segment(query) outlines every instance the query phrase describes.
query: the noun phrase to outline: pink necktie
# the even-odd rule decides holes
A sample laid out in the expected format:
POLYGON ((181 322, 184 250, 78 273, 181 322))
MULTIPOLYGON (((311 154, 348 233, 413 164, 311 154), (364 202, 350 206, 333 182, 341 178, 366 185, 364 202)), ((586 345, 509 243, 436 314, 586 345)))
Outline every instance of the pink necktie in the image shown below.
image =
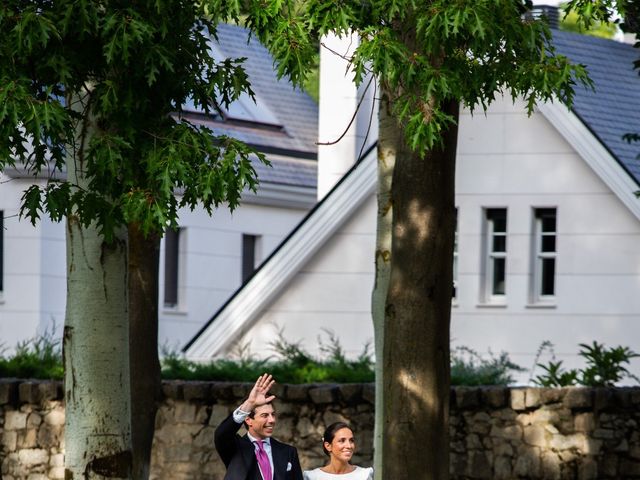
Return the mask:
POLYGON ((256 454, 258 464, 264 480, 272 480, 272 476, 271 465, 267 454, 263 446, 263 441, 257 441, 256 443, 258 447, 256 454))

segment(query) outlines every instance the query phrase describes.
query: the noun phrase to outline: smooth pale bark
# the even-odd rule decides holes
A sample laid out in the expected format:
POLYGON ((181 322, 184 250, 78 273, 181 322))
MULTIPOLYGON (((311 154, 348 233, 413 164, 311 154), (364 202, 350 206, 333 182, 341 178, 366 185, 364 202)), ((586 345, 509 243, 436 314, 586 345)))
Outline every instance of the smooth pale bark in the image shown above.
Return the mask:
MULTIPOLYGON (((65 480, 96 478, 131 478, 131 452, 129 359, 128 355, 129 335, 127 293, 127 255, 126 232, 118 232, 113 242, 107 244, 94 225, 87 228, 80 225, 76 216, 72 214, 67 217, 67 294, 65 323, 63 339, 66 414, 65 429, 65 480)), ((89 116, 79 128, 81 146, 67 161, 68 180, 82 188, 87 185, 83 175, 84 157, 83 152, 95 127, 89 116)))
MULTIPOLYGON (((384 414, 383 435, 383 478, 397 480, 445 480, 449 478, 449 436, 448 427, 450 380, 450 310, 452 290, 452 262, 455 220, 454 188, 457 127, 453 126, 444 132, 443 147, 430 150, 423 157, 413 152, 398 152, 392 180, 392 201, 393 207, 391 267, 385 311, 383 358, 383 386, 382 390, 384 414)), ((442 108, 458 120, 458 102, 453 100, 442 108)))
POLYGON ((128 261, 130 338, 131 419, 133 454, 133 478, 137 480, 147 479, 149 475, 151 452, 155 423, 155 418, 161 393, 160 363, 158 357, 158 274, 160 237, 152 231, 145 236, 137 224, 130 224, 128 228, 128 261))
POLYGON ((383 87, 379 107, 379 129, 377 163, 378 182, 377 187, 377 215, 375 265, 375 281, 372 296, 372 315, 374 327, 375 349, 375 418, 374 441, 374 469, 377 480, 382 480, 383 464, 383 437, 382 433, 383 417, 383 356, 384 334, 384 315, 389 279, 391 256, 391 230, 393 206, 391 200, 391 191, 392 175, 398 149, 402 147, 402 133, 398 130, 396 118, 391 115, 389 95, 383 87))

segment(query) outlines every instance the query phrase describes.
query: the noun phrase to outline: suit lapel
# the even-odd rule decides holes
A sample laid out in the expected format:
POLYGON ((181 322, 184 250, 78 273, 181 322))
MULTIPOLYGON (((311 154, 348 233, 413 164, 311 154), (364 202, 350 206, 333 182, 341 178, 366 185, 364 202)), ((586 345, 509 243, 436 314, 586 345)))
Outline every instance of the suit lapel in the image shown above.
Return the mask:
POLYGON ((288 463, 287 456, 287 452, 285 446, 276 440, 271 439, 270 443, 271 443, 272 456, 274 465, 274 469, 273 480, 285 480, 287 464, 288 463))
POLYGON ((248 475, 250 471, 254 468, 254 463, 257 469, 257 460, 255 454, 255 449, 253 444, 246 434, 240 438, 240 449, 243 460, 243 463, 246 468, 246 472, 245 475, 248 475))

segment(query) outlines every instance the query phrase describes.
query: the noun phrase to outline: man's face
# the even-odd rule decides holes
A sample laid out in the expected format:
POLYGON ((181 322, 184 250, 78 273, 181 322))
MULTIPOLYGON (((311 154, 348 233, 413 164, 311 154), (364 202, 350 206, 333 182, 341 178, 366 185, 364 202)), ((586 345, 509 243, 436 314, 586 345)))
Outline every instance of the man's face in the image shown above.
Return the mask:
POLYGON ((248 430, 251 435, 256 438, 261 439, 267 438, 272 436, 274 427, 276 422, 276 413, 272 405, 268 404, 255 408, 255 413, 253 418, 247 417, 245 421, 248 427, 248 430))

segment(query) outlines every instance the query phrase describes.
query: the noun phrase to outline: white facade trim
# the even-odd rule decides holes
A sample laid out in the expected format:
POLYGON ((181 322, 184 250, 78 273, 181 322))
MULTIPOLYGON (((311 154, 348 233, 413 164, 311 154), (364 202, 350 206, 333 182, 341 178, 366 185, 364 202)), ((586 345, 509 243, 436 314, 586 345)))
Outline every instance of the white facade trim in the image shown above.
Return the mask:
POLYGON ((186 357, 192 360, 205 360, 216 356, 228 346, 258 318, 264 308, 282 291, 284 286, 299 270, 326 242, 363 202, 375 192, 377 177, 377 152, 373 148, 370 153, 333 189, 325 199, 286 241, 286 243, 267 260, 254 275, 216 315, 215 320, 206 327, 184 351, 186 357))
POLYGON ((614 193, 627 208, 634 214, 636 218, 640 219, 640 202, 634 193, 639 190, 639 185, 625 170, 616 159, 602 144, 578 117, 561 102, 539 104, 538 109, 576 151, 579 155, 614 193))

